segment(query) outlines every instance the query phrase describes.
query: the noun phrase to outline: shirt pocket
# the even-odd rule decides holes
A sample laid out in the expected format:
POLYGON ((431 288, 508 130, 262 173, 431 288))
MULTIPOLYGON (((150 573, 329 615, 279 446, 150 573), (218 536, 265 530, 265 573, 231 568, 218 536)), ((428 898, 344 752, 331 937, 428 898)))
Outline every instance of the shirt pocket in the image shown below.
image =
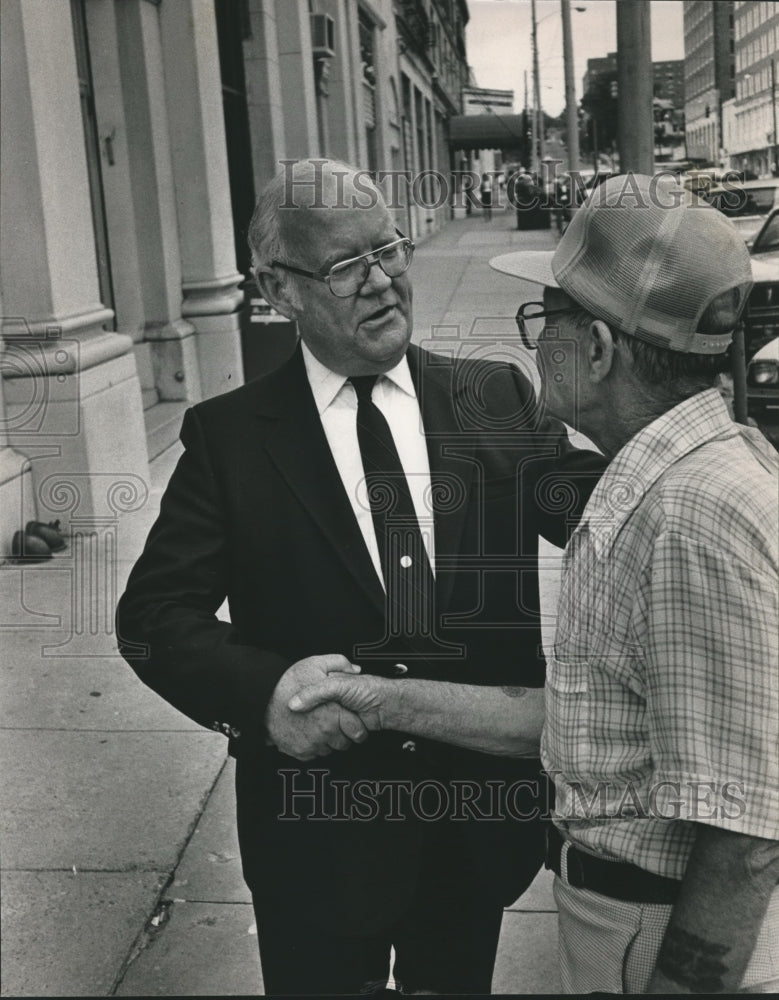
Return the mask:
POLYGON ((563 661, 551 655, 547 660, 545 701, 546 708, 543 744, 545 766, 561 770, 565 777, 577 777, 585 772, 591 759, 589 732, 590 728, 589 665, 586 660, 563 661))
POLYGON ((563 660, 554 655, 547 659, 547 684, 556 691, 566 695, 585 694, 589 691, 589 661, 584 658, 568 661, 563 660))

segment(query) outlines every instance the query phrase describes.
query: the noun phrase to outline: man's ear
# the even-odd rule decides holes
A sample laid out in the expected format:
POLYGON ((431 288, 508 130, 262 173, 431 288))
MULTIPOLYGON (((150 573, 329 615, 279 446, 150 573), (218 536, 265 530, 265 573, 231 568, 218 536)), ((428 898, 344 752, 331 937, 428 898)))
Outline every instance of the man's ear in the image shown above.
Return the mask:
POLYGON ((601 320, 594 320, 589 326, 587 339, 586 362, 588 371, 591 381, 598 383, 604 380, 612 370, 614 363, 616 346, 609 326, 601 320))
POLYGON ((297 308, 292 299, 288 288, 279 277, 273 268, 265 266, 257 266, 255 270, 255 279, 261 294, 274 309, 292 321, 297 319, 297 308))

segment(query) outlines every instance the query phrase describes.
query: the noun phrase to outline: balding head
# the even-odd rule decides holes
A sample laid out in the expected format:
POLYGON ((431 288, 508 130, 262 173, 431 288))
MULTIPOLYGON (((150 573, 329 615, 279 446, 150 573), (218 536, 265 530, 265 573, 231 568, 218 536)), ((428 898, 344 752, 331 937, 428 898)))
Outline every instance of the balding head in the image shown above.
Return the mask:
POLYGON ((248 239, 254 267, 267 266, 274 260, 289 262, 293 259, 304 261, 314 236, 325 231, 334 212, 355 208, 367 210, 381 208, 387 211, 384 197, 367 172, 356 168, 342 161, 331 159, 305 159, 283 162, 284 166, 266 186, 261 193, 249 227, 248 239))
POLYGON ((320 362, 332 371, 343 375, 380 374, 400 363, 408 345, 412 328, 412 293, 408 270, 414 245, 399 234, 383 196, 368 174, 336 160, 289 161, 262 192, 250 226, 249 237, 257 286, 269 304, 281 314, 295 321, 302 340, 320 362), (353 287, 333 284, 330 270, 350 266, 358 279, 353 287))

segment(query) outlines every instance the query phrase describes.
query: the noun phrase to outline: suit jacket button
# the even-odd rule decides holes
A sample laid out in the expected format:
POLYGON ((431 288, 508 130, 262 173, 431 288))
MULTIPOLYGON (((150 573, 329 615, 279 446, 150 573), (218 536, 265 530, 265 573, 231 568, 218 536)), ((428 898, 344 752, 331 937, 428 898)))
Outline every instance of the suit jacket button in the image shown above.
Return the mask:
POLYGON ((214 721, 211 725, 212 730, 216 731, 220 731, 222 730, 222 726, 221 725, 218 721, 214 721))
POLYGON ((408 667, 404 664, 398 663, 393 666, 393 672, 394 676, 398 677, 405 676, 408 672, 408 667))
POLYGON ((406 740, 402 745, 401 749, 408 752, 416 752, 417 746, 414 740, 406 740))

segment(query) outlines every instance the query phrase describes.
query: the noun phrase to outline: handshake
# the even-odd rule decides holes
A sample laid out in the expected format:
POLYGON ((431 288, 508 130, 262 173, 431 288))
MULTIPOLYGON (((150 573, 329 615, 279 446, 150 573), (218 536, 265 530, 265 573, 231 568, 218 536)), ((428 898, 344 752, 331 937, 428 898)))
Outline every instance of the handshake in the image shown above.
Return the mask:
POLYGON ((364 741, 372 731, 393 730, 495 755, 518 757, 537 757, 544 718, 544 689, 515 686, 467 685, 444 681, 416 679, 396 680, 360 673, 360 668, 338 653, 308 657, 293 664, 282 676, 270 700, 265 717, 268 744, 304 762, 364 741))
POLYGON ((360 669, 340 654, 326 654, 309 657, 292 664, 280 679, 268 705, 265 719, 267 742, 283 753, 304 761, 327 755, 334 750, 344 750, 367 739, 369 732, 382 728, 382 704, 390 695, 397 682, 370 675, 360 675, 360 669))

